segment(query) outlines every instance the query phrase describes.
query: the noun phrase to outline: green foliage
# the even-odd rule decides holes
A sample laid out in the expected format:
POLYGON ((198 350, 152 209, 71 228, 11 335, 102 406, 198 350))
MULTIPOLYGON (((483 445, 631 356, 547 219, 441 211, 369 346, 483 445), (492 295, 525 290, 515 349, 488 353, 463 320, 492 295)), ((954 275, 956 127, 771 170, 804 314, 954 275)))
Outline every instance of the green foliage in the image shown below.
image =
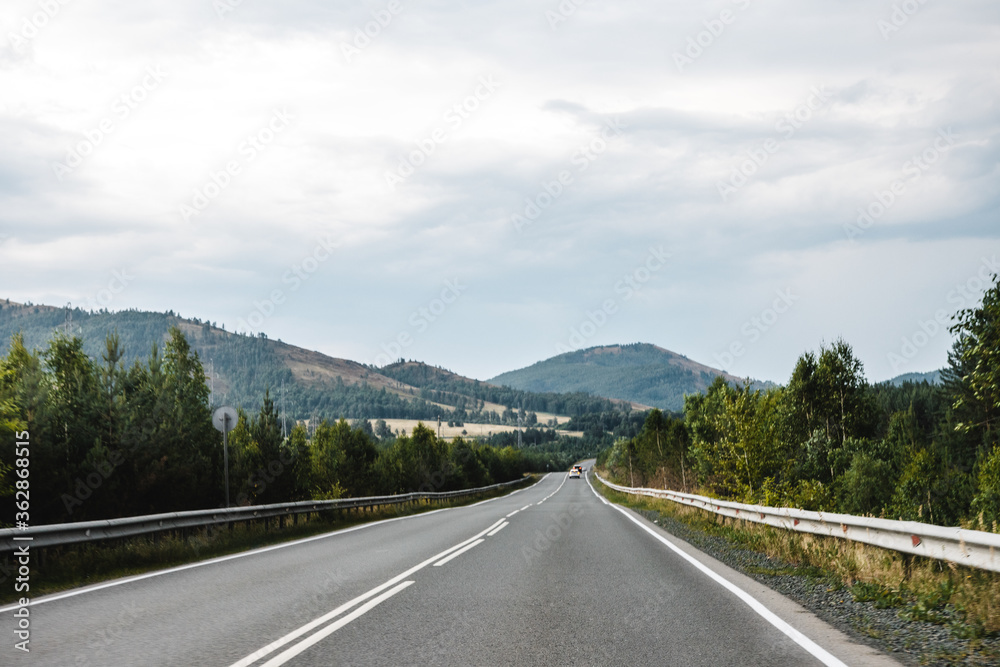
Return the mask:
POLYGON ((1000 445, 995 422, 1000 392, 994 391, 1000 378, 995 362, 1000 359, 1000 299, 995 285, 986 297, 982 308, 960 313, 959 334, 943 386, 909 382, 869 386, 850 346, 842 340, 800 356, 787 386, 764 391, 734 387, 718 377, 703 394, 687 395, 678 434, 663 439, 668 429, 661 414, 648 412, 642 433, 620 438, 597 459, 621 481, 681 488, 692 471, 695 484, 702 492, 743 501, 955 525, 976 520, 984 528, 994 527, 1000 516, 1000 445))
POLYGON ((875 404, 874 398, 864 377, 861 362, 854 356, 852 348, 841 339, 828 348, 822 345, 818 357, 811 352, 804 353, 798 360, 787 388, 788 395, 785 407, 790 435, 799 442, 821 429, 833 445, 842 444, 849 437, 865 437, 871 435, 875 404))
POLYGON ((864 515, 879 513, 892 497, 893 484, 895 480, 893 467, 889 462, 875 458, 865 451, 856 451, 852 457, 850 466, 840 479, 840 511, 847 514, 864 515))
POLYGON ((981 465, 978 472, 976 491, 972 504, 972 515, 978 515, 979 521, 988 525, 996 525, 1000 520, 1000 446, 996 446, 981 465))
MULTIPOLYGON (((148 357, 126 368, 121 336, 109 333, 97 362, 85 353, 83 339, 56 334, 41 354, 28 351, 22 336, 13 337, 7 356, 0 358, 0 435, 13 440, 13 430, 25 428, 31 432, 32 496, 50 500, 32 504, 31 523, 41 524, 221 506, 224 501, 222 436, 213 428, 206 375, 199 356, 179 329, 171 328, 163 345, 152 346, 148 357)), ((238 505, 415 491, 444 491, 517 479, 528 471, 568 467, 570 453, 561 450, 568 439, 548 430, 528 429, 524 434, 531 451, 464 441, 447 443, 421 424, 411 434, 379 443, 370 422, 362 420, 353 427, 345 420, 320 422, 311 438, 305 426, 297 423, 284 438, 281 416, 267 388, 256 413, 239 408, 237 423, 228 435, 231 498, 238 505)), ((10 489, 13 447, 0 452, 0 493, 10 489)))
POLYGON ((477 413, 475 404, 482 398, 510 406, 525 404, 531 410, 547 409, 560 414, 576 414, 591 410, 614 409, 609 400, 581 394, 575 396, 555 395, 536 397, 530 393, 477 383, 460 383, 437 390, 432 387, 421 388, 421 395, 406 397, 366 383, 355 384, 345 383, 342 378, 309 377, 308 381, 295 377, 282 354, 282 344, 260 335, 254 336, 223 332, 199 320, 184 320, 175 314, 133 311, 92 312, 41 307, 0 307, 0 353, 16 333, 26 350, 46 350, 53 335, 67 337, 63 332, 68 328, 81 347, 79 351, 93 359, 100 359, 106 351, 106 338, 113 334, 118 344, 117 366, 128 369, 137 362, 145 363, 144 354, 154 346, 162 350, 171 337, 171 328, 182 327, 190 345, 203 362, 209 362, 216 388, 213 405, 224 403, 248 410, 256 410, 262 395, 283 386, 286 390, 281 399, 288 417, 294 420, 336 421, 341 418, 390 419, 448 419, 468 422, 473 414, 495 423, 514 423, 495 412, 477 413), (444 409, 432 402, 443 398, 446 404, 458 404, 455 411, 444 409), (451 394, 456 389, 467 392, 463 395, 451 394))
POLYGON ((780 409, 784 394, 783 390, 771 390, 764 392, 747 387, 737 390, 718 378, 703 397, 689 397, 685 406, 685 414, 691 433, 691 450, 701 482, 710 492, 757 503, 763 498, 765 482, 770 487, 780 480, 788 458, 788 449, 782 433, 784 427, 780 409))
POLYGON ((910 607, 901 612, 899 616, 912 621, 921 621, 942 624, 948 621, 948 617, 944 612, 945 607, 950 600, 955 591, 955 587, 951 580, 946 580, 930 591, 919 595, 910 607))
POLYGON ((850 587, 851 594, 854 600, 860 602, 873 602, 875 607, 879 609, 901 607, 904 603, 903 597, 899 592, 891 590, 877 583, 857 582, 850 587))
POLYGON ((969 437, 968 445, 975 448, 977 465, 976 486, 972 503, 973 513, 980 515, 983 521, 992 523, 1000 519, 1000 425, 1000 317, 1000 277, 994 276, 993 286, 987 290, 979 307, 960 311, 951 330, 957 337, 949 357, 951 366, 944 375, 946 385, 953 397, 953 407, 958 421, 954 428, 969 437))

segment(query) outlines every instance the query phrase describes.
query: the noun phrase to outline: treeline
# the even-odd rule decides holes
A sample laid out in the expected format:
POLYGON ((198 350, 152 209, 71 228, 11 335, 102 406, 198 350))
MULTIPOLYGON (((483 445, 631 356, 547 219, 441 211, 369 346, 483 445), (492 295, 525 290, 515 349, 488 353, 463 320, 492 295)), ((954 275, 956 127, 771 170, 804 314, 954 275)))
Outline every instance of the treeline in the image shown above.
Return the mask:
POLYGON ((626 412, 614 410, 610 411, 581 415, 572 418, 560 428, 570 431, 583 431, 583 439, 601 449, 608 447, 617 440, 633 438, 640 432, 644 424, 647 413, 631 411, 626 412))
MULTIPOLYGON (((30 458, 31 524, 217 506, 222 457, 221 436, 212 426, 203 367, 177 329, 163 348, 153 347, 146 361, 124 366, 122 345, 115 335, 109 336, 99 362, 83 352, 83 340, 56 334, 42 353, 27 349, 21 336, 15 334, 6 357, 0 358, 0 402, 6 407, 8 418, 30 434, 30 458)), ((10 466, 13 447, 0 448, 0 459, 10 466)))
POLYGON ((184 327, 190 347, 198 352, 205 368, 214 377, 215 405, 228 404, 255 411, 265 391, 285 386, 285 394, 280 397, 287 415, 293 419, 336 420, 341 417, 358 418, 436 419, 439 414, 446 417, 451 414, 418 395, 409 398, 361 383, 350 385, 336 379, 299 382, 279 354, 279 344, 262 334, 252 335, 220 332, 212 323, 194 318, 184 321, 172 311, 161 313, 132 310, 114 312, 0 304, 0 350, 18 333, 26 349, 45 349, 54 332, 82 339, 82 352, 98 360, 103 355, 107 333, 113 331, 118 340, 122 364, 127 368, 138 362, 144 363, 152 345, 162 346, 168 338, 170 329, 175 326, 184 327))
MULTIPOLYGON (((116 334, 109 335, 98 360, 84 353, 82 339, 56 334, 42 351, 29 350, 21 336, 13 336, 7 356, 0 357, 0 436, 7 445, 0 449, 0 495, 11 496, 15 480, 14 433, 29 432, 31 513, 27 523, 33 525, 223 506, 224 500, 222 435, 212 427, 209 389, 201 361, 179 329, 173 328, 162 348, 153 345, 147 357, 126 366, 123 347, 116 334)), ((232 501, 253 504, 314 498, 401 492, 421 489, 446 490, 512 480, 528 470, 545 469, 552 456, 480 445, 460 440, 450 443, 439 440, 429 428, 417 427, 410 436, 378 440, 369 428, 351 428, 345 421, 319 423, 310 437, 304 426, 294 426, 286 439, 283 435, 280 414, 266 390, 262 407, 252 416, 242 410, 236 429, 230 433, 230 476, 232 501)))
POLYGON ((254 416, 240 410, 237 426, 229 433, 231 492, 234 505, 263 504, 295 500, 395 494, 413 491, 446 491, 483 486, 520 478, 526 472, 542 469, 554 457, 539 453, 520 451, 510 447, 498 448, 458 438, 450 442, 438 438, 430 428, 418 424, 409 435, 377 437, 368 420, 352 425, 343 419, 333 423, 323 421, 310 434, 303 424, 294 425, 287 438, 283 438, 280 416, 268 394, 259 411, 254 416))
POLYGON ((483 409, 485 403, 495 403, 509 408, 571 416, 581 415, 589 413, 615 410, 615 405, 612 401, 583 392, 561 393, 539 393, 515 389, 507 386, 496 386, 476 380, 469 381, 420 363, 402 361, 377 369, 379 373, 415 387, 422 388, 421 396, 427 400, 457 405, 465 414, 456 411, 456 417, 471 422, 471 415, 483 409))
POLYGON ((887 383, 870 386, 850 346, 842 340, 800 357, 786 386, 764 391, 733 387, 718 378, 703 395, 687 396, 683 418, 666 417, 658 411, 650 411, 638 436, 620 439, 598 458, 620 481, 631 484, 685 489, 745 502, 796 507, 952 525, 963 523, 994 530, 1000 517, 1000 288, 996 279, 979 307, 958 312, 952 331, 956 336, 941 385, 906 383, 897 388, 887 383))
POLYGON ((339 376, 332 381, 323 381, 311 386, 296 383, 286 386, 288 413, 302 419, 320 419, 335 420, 341 417, 356 419, 371 418, 436 420, 439 415, 446 420, 451 419, 453 413, 421 398, 407 399, 381 388, 374 388, 365 382, 355 385, 346 385, 339 376))

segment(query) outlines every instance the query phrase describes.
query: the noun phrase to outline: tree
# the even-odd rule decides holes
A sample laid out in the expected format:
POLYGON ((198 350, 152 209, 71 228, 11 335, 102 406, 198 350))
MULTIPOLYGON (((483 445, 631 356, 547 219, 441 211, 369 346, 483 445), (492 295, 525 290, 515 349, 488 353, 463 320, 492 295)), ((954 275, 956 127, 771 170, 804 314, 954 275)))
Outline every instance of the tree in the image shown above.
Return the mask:
MULTIPOLYGON (((91 360, 82 350, 83 340, 56 334, 42 355, 47 373, 47 389, 44 406, 38 412, 33 436, 38 438, 32 446, 33 467, 51 472, 43 477, 37 477, 31 486, 40 496, 51 500, 44 504, 33 504, 33 515, 45 522, 52 522, 62 519, 65 508, 57 501, 67 492, 71 493, 91 471, 83 465, 92 448, 101 446, 100 410, 96 368, 91 360)), ((79 514, 74 518, 85 518, 85 514, 79 514)))
POLYGON ((841 511, 849 514, 862 515, 873 514, 877 516, 891 499, 896 477, 891 463, 876 458, 864 451, 856 451, 853 456, 850 465, 840 478, 841 511))
POLYGON ((997 525, 1000 520, 1000 447, 995 447, 980 465, 977 478, 976 493, 972 505, 973 514, 977 514, 981 524, 992 527, 993 532, 997 532, 997 525))
POLYGON ((391 428, 389 427, 384 419, 378 419, 375 424, 374 429, 374 435, 381 440, 383 440, 391 438, 393 434, 391 428))
POLYGON ((725 411, 728 398, 735 391, 722 376, 718 376, 707 389, 704 394, 694 394, 685 396, 684 414, 691 438, 691 454, 697 469, 699 480, 702 484, 711 484, 710 480, 715 475, 716 467, 713 455, 721 437, 721 417, 725 411))
POLYGON ((254 478, 256 485, 256 502, 262 504, 281 502, 288 499, 294 484, 290 475, 286 475, 283 452, 283 440, 279 413, 274 402, 270 396, 269 389, 265 393, 258 416, 250 422, 250 436, 256 445, 256 456, 254 478))
MULTIPOLYGON (((30 353, 25 347, 22 334, 15 334, 6 358, 0 358, 0 442, 13 443, 17 432, 27 429, 30 433, 35 425, 40 406, 44 403, 47 386, 38 355, 30 353)), ((0 451, 0 498, 13 493, 14 452, 12 447, 2 447, 0 451)), ((37 429, 32 440, 32 448, 39 439, 37 429)))
POLYGON ((344 451, 340 443, 344 431, 350 428, 343 419, 333 426, 324 420, 317 426, 310 444, 311 454, 313 490, 313 496, 319 498, 340 498, 345 491, 339 482, 341 476, 344 459, 344 451))
POLYGON ((287 451, 287 458, 291 459, 290 472, 293 482, 290 500, 306 500, 311 499, 312 480, 311 476, 312 470, 311 451, 307 438, 307 432, 304 425, 296 424, 291 431, 286 445, 287 451))
MULTIPOLYGON (((13 373, 0 358, 0 442, 11 444, 4 450, 14 450, 13 444, 17 441, 16 435, 23 429, 23 424, 18 417, 17 410, 13 400, 7 396, 6 388, 13 373)), ((12 495, 14 491, 14 483, 15 479, 12 473, 15 468, 13 464, 16 457, 12 453, 4 452, 7 456, 0 457, 0 498, 12 495)))
POLYGON ((175 327, 170 330, 164 353, 164 388, 166 395, 172 398, 169 412, 170 420, 163 430, 169 434, 168 441, 173 460, 168 476, 174 507, 192 509, 210 506, 217 503, 221 495, 222 477, 216 473, 221 469, 221 434, 212 427, 209 399, 210 392, 202 364, 181 331, 175 327))
POLYGON ((949 367, 944 374, 946 387, 953 397, 953 408, 960 421, 956 426, 957 430, 973 436, 973 442, 976 447, 976 489, 972 504, 973 512, 982 516, 985 521, 992 522, 1000 518, 1000 438, 998 434, 998 419, 1000 415, 1000 277, 994 276, 993 285, 985 292, 981 305, 960 311, 951 330, 957 337, 949 357, 949 367))
POLYGON ((798 442, 804 441, 817 429, 822 428, 830 440, 842 446, 848 437, 864 437, 870 434, 874 416, 874 399, 863 373, 863 365, 854 355, 851 346, 839 338, 829 347, 821 346, 819 355, 808 352, 800 356, 787 387, 787 399, 790 435, 798 442))
POLYGON ((375 491, 375 481, 373 477, 373 465, 379 454, 370 436, 371 427, 370 423, 366 421, 368 428, 350 428, 343 430, 340 445, 343 452, 340 480, 348 495, 353 497, 369 495, 375 491))

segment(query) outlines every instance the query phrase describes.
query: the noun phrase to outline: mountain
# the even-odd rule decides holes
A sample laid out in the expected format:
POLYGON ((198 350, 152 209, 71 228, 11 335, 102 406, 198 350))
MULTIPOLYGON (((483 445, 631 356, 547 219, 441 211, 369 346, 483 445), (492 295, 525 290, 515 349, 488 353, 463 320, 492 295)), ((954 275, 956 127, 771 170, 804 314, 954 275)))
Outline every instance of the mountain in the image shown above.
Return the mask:
POLYGON ((258 335, 236 334, 199 319, 187 319, 170 311, 164 313, 132 310, 107 312, 0 301, 0 355, 7 353, 13 335, 20 332, 28 349, 44 350, 53 336, 59 334, 81 337, 84 351, 100 365, 107 335, 117 333, 124 351, 124 366, 148 359, 154 345, 162 350, 172 326, 181 330, 203 363, 216 405, 229 404, 256 412, 267 390, 291 419, 438 419, 477 423, 517 423, 513 407, 541 413, 569 416, 615 409, 610 401, 583 394, 537 394, 498 387, 416 362, 403 362, 380 369, 316 352, 258 335))
POLYGON ((907 373, 894 377, 886 382, 894 386, 900 386, 905 383, 909 382, 914 383, 919 383, 925 381, 932 385, 938 384, 942 384, 941 374, 941 370, 936 370, 922 373, 916 372, 907 373))
POLYGON ((99 363, 107 335, 116 332, 124 350, 123 362, 126 366, 148 358, 154 345, 162 348, 171 327, 179 327, 203 363, 216 405, 226 403, 255 411, 268 390, 276 401, 284 400, 288 415, 296 419, 349 417, 430 419, 441 413, 442 409, 421 399, 419 390, 382 375, 374 369, 350 360, 336 358, 257 335, 236 334, 197 319, 185 319, 172 312, 163 313, 131 310, 114 312, 74 309, 0 301, 0 353, 6 353, 12 336, 20 332, 28 349, 44 350, 52 336, 60 333, 82 338, 84 351, 99 363))
POLYGON ((446 370, 413 361, 402 361, 379 369, 380 373, 421 390, 421 395, 429 400, 468 407, 472 409, 502 411, 512 408, 516 408, 531 412, 570 415, 605 412, 617 409, 642 409, 648 407, 609 399, 584 392, 535 392, 469 379, 446 370), (469 397, 473 399, 472 405, 467 404, 469 397))
POLYGON ((6 354, 13 334, 20 333, 29 349, 44 350, 56 333, 82 338, 84 351, 99 364, 107 335, 116 332, 124 349, 124 365, 147 360, 154 345, 161 349, 172 327, 179 327, 200 357, 212 388, 214 404, 229 404, 256 412, 267 390, 291 419, 336 419, 341 418, 451 420, 474 423, 517 423, 516 410, 565 416, 653 406, 679 411, 685 394, 703 391, 720 373, 733 383, 743 381, 659 347, 646 344, 601 347, 568 353, 483 382, 415 361, 404 361, 378 368, 308 350, 260 334, 251 335, 229 332, 208 321, 184 318, 174 312, 124 311, 90 311, 0 300, 0 354, 6 354))
POLYGON ((743 384, 746 380, 695 362, 680 354, 647 343, 636 343, 625 345, 601 346, 565 353, 518 370, 507 372, 492 378, 489 382, 534 392, 587 392, 600 396, 629 401, 673 411, 682 410, 684 395, 704 391, 718 375, 731 382, 743 384))

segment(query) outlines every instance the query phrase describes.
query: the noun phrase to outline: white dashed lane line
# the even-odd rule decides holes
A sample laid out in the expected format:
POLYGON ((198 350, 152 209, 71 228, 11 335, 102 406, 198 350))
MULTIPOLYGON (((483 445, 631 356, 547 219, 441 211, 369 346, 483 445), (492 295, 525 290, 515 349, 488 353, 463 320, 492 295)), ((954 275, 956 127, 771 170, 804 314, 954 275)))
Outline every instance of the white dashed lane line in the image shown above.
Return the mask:
POLYGON ((495 535, 508 525, 509 525, 509 522, 505 522, 500 525, 487 534, 488 537, 491 537, 495 535))
POLYGON ((484 542, 484 539, 479 539, 454 552, 438 562, 434 563, 433 567, 440 567, 475 547, 484 542))

